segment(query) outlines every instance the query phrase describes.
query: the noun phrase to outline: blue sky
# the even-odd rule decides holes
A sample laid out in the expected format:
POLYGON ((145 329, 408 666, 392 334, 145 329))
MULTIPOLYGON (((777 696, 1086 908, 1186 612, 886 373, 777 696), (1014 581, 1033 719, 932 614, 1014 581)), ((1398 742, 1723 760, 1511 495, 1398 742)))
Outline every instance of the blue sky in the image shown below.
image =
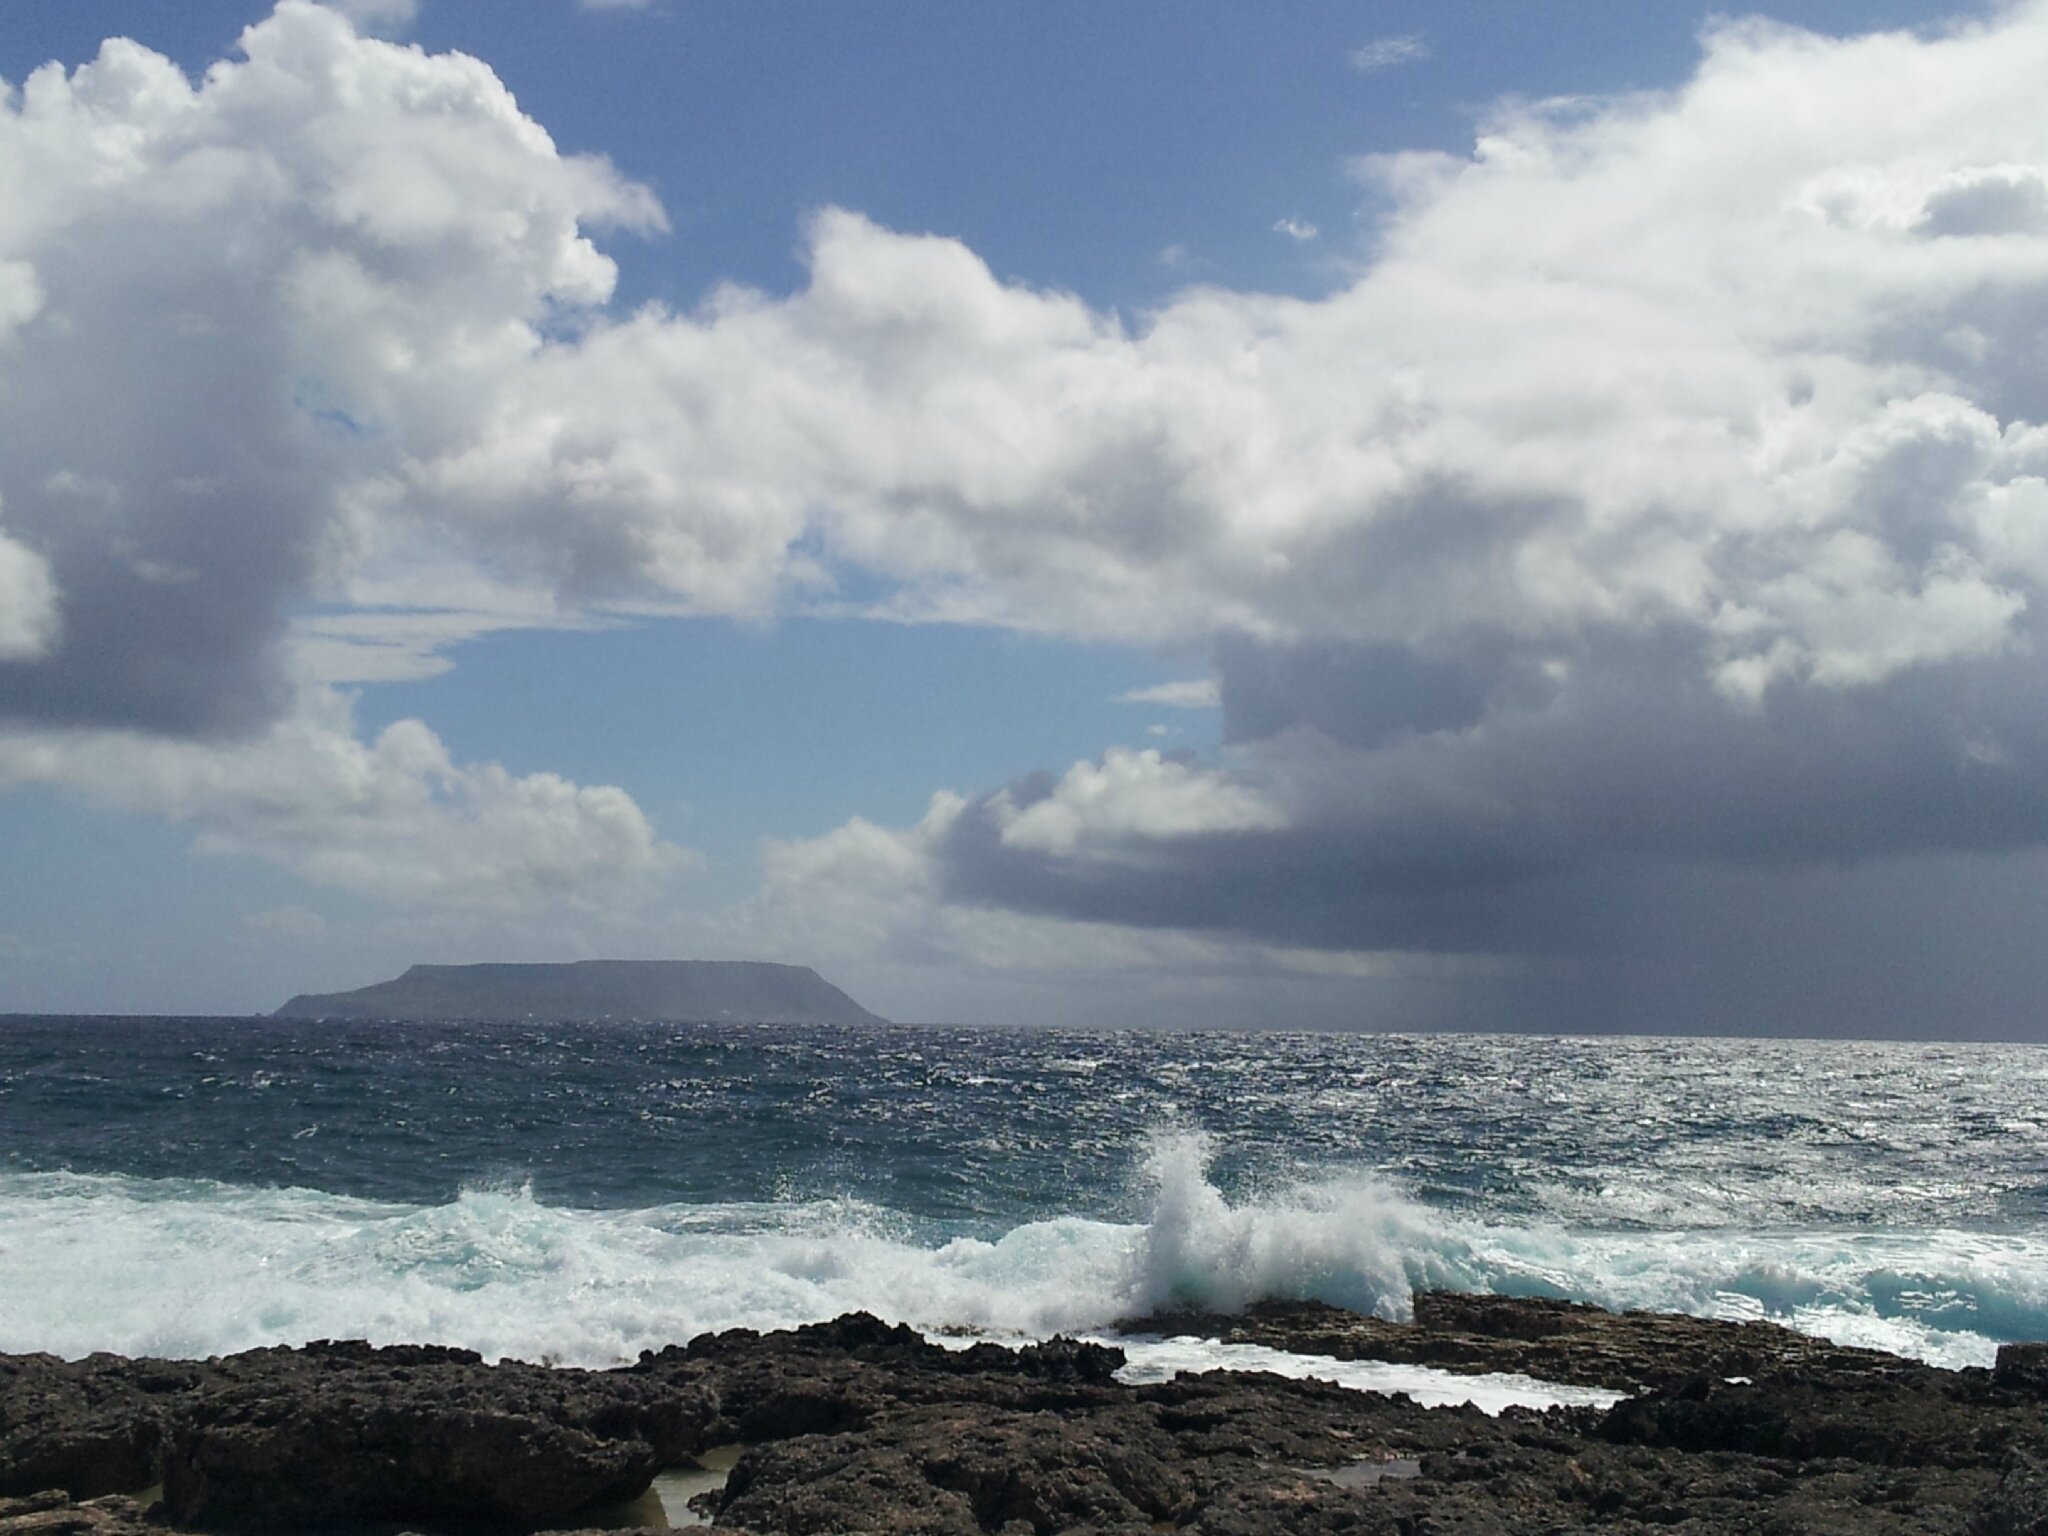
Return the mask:
POLYGON ((894 1017, 1029 1021, 2027 1033, 2037 965, 2010 925, 2048 830, 2034 656, 2048 218, 2039 114, 1999 107, 2048 29, 2041 6, 1778 3, 1762 21, 1627 4, 933 4, 219 3, 17 0, 0 31, 0 77, 13 84, 0 167, 21 208, 0 242, 0 610, 0 1010, 256 1011, 299 989, 363 984, 412 961, 718 952, 810 961, 894 1017), (1856 996, 1876 954, 1925 957, 1889 1015, 1856 996), (1996 892, 1949 935, 1928 914, 1933 891, 1996 892))

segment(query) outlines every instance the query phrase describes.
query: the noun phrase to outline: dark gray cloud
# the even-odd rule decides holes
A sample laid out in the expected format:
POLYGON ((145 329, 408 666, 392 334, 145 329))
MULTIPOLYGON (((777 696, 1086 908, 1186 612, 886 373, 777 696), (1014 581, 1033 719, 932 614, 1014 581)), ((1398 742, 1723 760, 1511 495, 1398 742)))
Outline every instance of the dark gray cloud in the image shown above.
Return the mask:
POLYGON ((308 587, 316 534, 331 511, 331 491, 321 483, 321 428, 291 396, 268 272, 240 270, 190 249, 190 231, 155 229, 91 217, 52 234, 38 258, 41 310, 10 339, 6 355, 5 446, 0 448, 0 501, 6 528, 47 562, 61 598, 61 640, 41 657, 0 664, 0 716, 46 724, 118 726, 184 734, 247 730, 276 716, 290 696, 277 655, 285 602, 308 587), (212 270, 206 283, 190 282, 190 265, 204 259, 212 270))
MULTIPOLYGON (((1521 1027, 1628 1027, 2023 1031, 2018 1002, 2031 982, 2048 982, 2048 959, 1994 917, 2015 900, 2042 910, 2048 836, 2048 679, 2032 643, 1998 659, 1914 670, 1862 689, 1775 689, 1755 706, 1726 697, 1706 681, 1685 635, 1585 645, 1542 690, 1512 660, 1422 661, 1377 647, 1291 647, 1237 638, 1218 648, 1225 715, 1235 747, 1224 775, 1287 806, 1286 826, 1133 839, 1106 820, 1099 835, 1051 852, 1006 835, 1020 813, 1063 792, 1056 776, 1037 774, 966 807, 932 848, 948 900, 1057 919, 1201 932, 1284 947, 1517 957, 1528 1004, 1521 1027), (1958 927, 1973 936, 1958 952, 1997 962, 1979 985, 1956 960, 1918 971, 1958 927), (1937 1019, 1929 1011, 1941 996, 1978 1013, 1937 1019)), ((1472 979, 1478 1018, 1515 1019, 1499 976, 1472 979)))
POLYGON ((1483 681, 1470 666, 1426 659, 1402 646, 1323 643, 1273 646, 1233 635, 1219 643, 1216 665, 1226 682, 1223 697, 1225 739, 1232 742, 1264 741, 1290 729, 1309 728, 1346 747, 1368 750, 1402 734, 1462 728, 1479 719, 1485 704, 1483 681))

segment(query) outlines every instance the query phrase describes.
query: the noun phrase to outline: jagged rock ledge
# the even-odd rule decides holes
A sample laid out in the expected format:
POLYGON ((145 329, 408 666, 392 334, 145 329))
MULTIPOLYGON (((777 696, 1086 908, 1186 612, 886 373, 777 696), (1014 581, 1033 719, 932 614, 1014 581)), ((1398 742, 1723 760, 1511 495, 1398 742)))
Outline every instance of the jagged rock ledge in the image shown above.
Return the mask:
POLYGON ((1962 1536, 2035 1536, 2048 1531, 2048 1345, 2008 1345, 1996 1369, 1949 1372, 1772 1328, 1494 1298, 1419 1296, 1414 1324, 1390 1324, 1308 1304, 1266 1305, 1236 1316, 1148 1319, 1157 1332, 1202 1332, 1309 1352, 1535 1374, 1633 1391, 1612 1409, 1511 1410, 1498 1418, 1268 1375, 1220 1372, 1142 1387, 1119 1383, 1120 1351, 1077 1341, 951 1351, 860 1314, 788 1333, 711 1335, 606 1372, 486 1363, 465 1350, 335 1343, 262 1350, 204 1362, 0 1356, 0 1531, 12 1536, 134 1536, 168 1527, 268 1533, 315 1529, 579 1530, 646 1487, 655 1470, 741 1446, 726 1486, 699 1501, 719 1528, 762 1533, 1205 1533, 1643 1531, 1955 1532, 1962 1536))

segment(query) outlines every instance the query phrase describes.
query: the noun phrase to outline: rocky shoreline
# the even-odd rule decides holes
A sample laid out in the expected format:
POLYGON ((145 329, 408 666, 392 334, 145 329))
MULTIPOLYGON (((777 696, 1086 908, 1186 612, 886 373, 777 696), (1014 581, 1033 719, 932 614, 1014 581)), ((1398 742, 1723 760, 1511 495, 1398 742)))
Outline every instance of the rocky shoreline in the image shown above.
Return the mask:
POLYGON ((722 1488, 708 1475, 693 1507, 719 1529, 758 1533, 898 1532, 1004 1536, 1177 1531, 1223 1536, 1271 1533, 1812 1532, 2048 1536, 2048 1345, 2007 1345, 1995 1369, 1952 1372, 1779 1329, 1549 1302, 1436 1294, 1417 1297, 1414 1322, 1395 1324, 1309 1303, 1266 1303, 1234 1316, 1176 1315, 1127 1323, 1124 1331, 1193 1334, 1310 1354, 1532 1376, 1627 1393, 1613 1408, 1510 1409, 1498 1416, 1252 1372, 1216 1372, 1143 1386, 1119 1381, 1120 1350, 1062 1339, 1013 1351, 986 1343, 955 1351, 860 1314, 790 1332, 713 1334, 605 1372, 484 1361, 462 1349, 331 1342, 195 1361, 0 1356, 0 1533, 10 1536, 134 1536, 180 1529, 532 1532, 660 1520, 645 1494, 661 1469, 732 1465, 722 1488))

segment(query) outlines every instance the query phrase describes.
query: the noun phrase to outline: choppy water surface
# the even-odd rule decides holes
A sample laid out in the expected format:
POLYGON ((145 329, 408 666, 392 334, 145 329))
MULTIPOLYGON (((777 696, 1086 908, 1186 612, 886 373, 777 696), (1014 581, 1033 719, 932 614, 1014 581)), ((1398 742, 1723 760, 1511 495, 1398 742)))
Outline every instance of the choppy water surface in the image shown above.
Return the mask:
POLYGON ((923 1325, 1016 1334, 1095 1328, 1168 1301, 1230 1305, 1258 1295, 1310 1296, 1398 1315, 1414 1287, 1448 1285, 1780 1320, 1949 1363, 1986 1361, 1997 1339, 2048 1335, 2048 1052, 2021 1047, 1794 1042, 873 1030, 643 1025, 304 1025, 255 1020, 8 1020, 0 1035, 0 1348, 195 1354, 321 1336, 444 1340, 499 1354, 604 1362, 715 1326, 778 1326, 861 1307, 923 1325))

